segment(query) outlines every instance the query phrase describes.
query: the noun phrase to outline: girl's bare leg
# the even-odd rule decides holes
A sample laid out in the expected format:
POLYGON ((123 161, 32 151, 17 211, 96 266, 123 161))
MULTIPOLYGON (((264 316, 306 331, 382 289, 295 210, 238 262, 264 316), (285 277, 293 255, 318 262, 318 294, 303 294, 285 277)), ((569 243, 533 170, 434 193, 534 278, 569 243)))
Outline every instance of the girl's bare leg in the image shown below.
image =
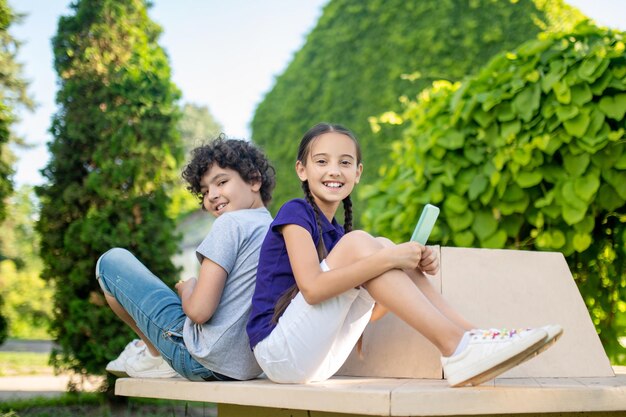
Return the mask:
POLYGON ((107 302, 115 314, 130 327, 131 327, 146 345, 148 349, 153 356, 160 356, 160 353, 149 340, 141 331, 137 326, 134 320, 116 299, 112 296, 105 293, 105 298, 107 302))
MULTIPOLYGON (((466 331, 477 328, 454 309, 449 304, 437 289, 433 286, 431 281, 420 270, 403 270, 412 280, 435 307, 450 320, 466 331)), ((395 244, 392 241, 386 238, 378 237, 376 239, 384 245, 382 246, 390 246, 395 244)))
MULTIPOLYGON (((444 356, 449 356, 454 352, 466 330, 444 315, 422 292, 409 276, 403 270, 393 269, 363 284, 373 298, 391 311, 424 336, 439 349, 444 356)), ((327 263, 331 269, 348 265, 381 249, 383 244, 364 232, 351 232, 343 237, 327 257, 327 263)))

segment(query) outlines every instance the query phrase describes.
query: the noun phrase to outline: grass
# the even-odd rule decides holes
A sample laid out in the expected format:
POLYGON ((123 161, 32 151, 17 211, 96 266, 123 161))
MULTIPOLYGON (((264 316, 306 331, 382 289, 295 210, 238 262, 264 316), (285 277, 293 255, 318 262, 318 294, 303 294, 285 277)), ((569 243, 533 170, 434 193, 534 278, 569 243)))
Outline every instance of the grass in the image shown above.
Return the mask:
POLYGON ((109 401, 104 393, 67 393, 57 398, 36 398, 24 400, 13 400, 0 402, 0 417, 134 417, 212 417, 217 415, 217 410, 213 404, 208 404, 168 400, 158 400, 116 397, 114 402, 109 401))
MULTIPOLYGON (((0 417, 173 417, 207 417, 218 415, 214 404, 197 403, 182 401, 119 397, 108 397, 105 393, 91 392, 68 392, 55 397, 39 397, 24 399, 18 399, 0 400, 0 417)), ((45 353, 19 352, 0 352, 0 377, 31 375, 48 375, 53 374, 53 369, 48 363, 49 354, 45 353)))
POLYGON ((48 363, 49 357, 48 353, 19 352, 0 352, 0 364, 3 364, 0 368, 0 377, 23 375, 46 374, 53 374, 53 369, 48 363))

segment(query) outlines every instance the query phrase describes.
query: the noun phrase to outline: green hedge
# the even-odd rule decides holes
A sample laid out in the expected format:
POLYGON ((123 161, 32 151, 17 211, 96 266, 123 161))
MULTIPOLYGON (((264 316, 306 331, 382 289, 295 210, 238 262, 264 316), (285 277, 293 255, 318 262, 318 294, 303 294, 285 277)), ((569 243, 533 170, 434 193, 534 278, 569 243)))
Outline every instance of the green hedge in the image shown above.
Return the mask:
POLYGON ((364 184, 376 178, 377 167, 387 159, 389 144, 384 137, 372 135, 368 119, 387 110, 400 110, 399 95, 413 96, 437 79, 457 80, 474 72, 498 52, 511 49, 545 30, 572 26, 584 17, 559 0, 546 1, 460 0, 331 0, 301 49, 257 108, 252 123, 252 138, 265 149, 276 166, 278 178, 274 201, 278 207, 286 200, 301 195, 299 183, 293 171, 299 139, 310 126, 321 121, 341 123, 353 130, 361 140, 365 161, 364 184))
POLYGON ((584 23, 570 33, 548 36, 523 44, 513 52, 499 54, 476 75, 460 83, 436 82, 415 101, 408 101, 404 112, 397 116, 403 130, 402 139, 394 144, 391 164, 381 170, 382 178, 372 186, 362 188, 361 198, 368 200, 369 207, 364 217, 365 227, 388 234, 398 240, 406 240, 423 205, 429 202, 443 207, 431 241, 446 245, 494 248, 516 248, 560 251, 566 256, 608 353, 615 363, 626 363, 626 354, 617 337, 626 334, 626 144, 626 62, 624 34, 584 23))

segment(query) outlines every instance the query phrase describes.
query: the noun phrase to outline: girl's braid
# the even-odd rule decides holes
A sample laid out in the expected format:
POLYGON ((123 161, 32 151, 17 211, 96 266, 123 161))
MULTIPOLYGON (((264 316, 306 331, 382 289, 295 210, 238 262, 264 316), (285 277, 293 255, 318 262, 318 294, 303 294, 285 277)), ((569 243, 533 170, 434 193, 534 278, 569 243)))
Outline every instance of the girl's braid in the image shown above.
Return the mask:
POLYGON ((349 194, 347 197, 343 199, 344 215, 344 227, 345 233, 352 231, 352 226, 353 228, 352 222, 353 218, 352 207, 352 202, 349 194))
POLYGON ((308 184, 308 181, 303 181, 301 184, 307 201, 312 207, 314 211, 319 234, 319 239, 316 245, 319 261, 325 259, 328 254, 327 250, 324 243, 322 233, 322 228, 319 209, 316 203, 315 203, 308 184))

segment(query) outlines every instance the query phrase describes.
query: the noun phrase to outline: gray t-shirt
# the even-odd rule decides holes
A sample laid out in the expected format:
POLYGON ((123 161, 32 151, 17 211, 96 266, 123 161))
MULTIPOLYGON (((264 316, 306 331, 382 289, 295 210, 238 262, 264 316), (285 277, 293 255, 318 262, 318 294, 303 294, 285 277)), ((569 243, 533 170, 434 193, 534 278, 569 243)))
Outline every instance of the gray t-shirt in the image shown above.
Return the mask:
POLYGON ((195 251, 200 263, 206 257, 222 267, 228 273, 223 292, 217 308, 210 320, 203 324, 195 324, 187 317, 183 331, 184 342, 189 352, 197 361, 210 370, 236 379, 243 380, 255 378, 262 372, 253 355, 246 332, 246 325, 250 311, 252 295, 254 291, 260 248, 272 219, 271 215, 266 208, 240 210, 225 213, 215 220, 209 233, 195 251))

